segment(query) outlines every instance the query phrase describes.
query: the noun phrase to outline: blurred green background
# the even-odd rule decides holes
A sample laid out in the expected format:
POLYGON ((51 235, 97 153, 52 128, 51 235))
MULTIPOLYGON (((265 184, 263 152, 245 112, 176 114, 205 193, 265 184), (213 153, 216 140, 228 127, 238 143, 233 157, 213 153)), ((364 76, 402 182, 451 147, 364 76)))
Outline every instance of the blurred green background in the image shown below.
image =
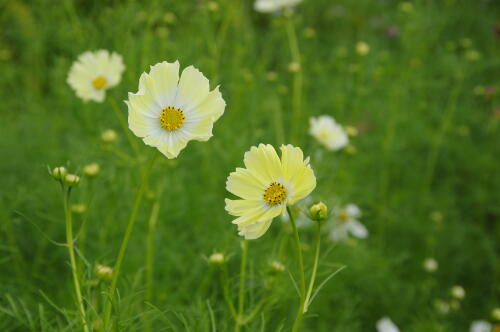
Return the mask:
MULTIPOLYGON (((106 281, 96 279, 94 264, 113 265, 139 180, 137 164, 108 102, 115 99, 125 114, 127 93, 137 91, 139 75, 157 62, 179 60, 182 68, 193 64, 209 78, 212 88, 219 84, 227 105, 225 115, 214 125, 214 136, 207 143, 191 142, 175 161, 161 160, 151 176, 148 198, 144 203, 126 255, 119 287, 120 301, 118 316, 121 331, 144 331, 148 325, 155 331, 212 331, 212 310, 217 331, 230 331, 234 326, 223 299, 217 271, 203 258, 218 250, 228 257, 229 285, 236 295, 241 243, 224 206, 226 176, 241 165, 244 152, 257 143, 281 144, 289 142, 293 74, 288 70, 291 58, 283 16, 255 13, 252 1, 223 0, 215 1, 34 1, 4 0, 0 2, 0 190, 0 331, 78 331, 73 288, 64 241, 64 222, 60 190, 47 173, 47 166, 67 165, 74 172, 91 162, 99 163, 102 171, 94 181, 84 179, 73 196, 74 203, 87 203, 87 213, 74 216, 77 230, 85 220, 88 233, 80 250, 84 298, 94 307, 88 310, 92 321, 98 320, 106 281), (122 54, 126 67, 121 84, 109 92, 105 103, 82 103, 65 82, 71 64, 83 52, 99 48, 122 54), (149 213, 157 198, 160 206, 155 238, 154 292, 151 304, 145 303, 144 262, 149 213), (119 133, 118 143, 104 150, 100 134, 110 127, 119 133)), ((293 16, 300 49, 304 82, 299 144, 310 158, 319 181, 312 198, 334 204, 354 203, 360 206, 370 235, 367 240, 350 240, 333 245, 325 234, 319 272, 319 282, 339 266, 347 265, 318 295, 303 323, 302 331, 375 331, 375 321, 387 315, 404 331, 466 331, 474 319, 492 320, 490 310, 500 306, 500 201, 500 134, 500 52, 499 3, 494 1, 426 1, 306 0, 297 7, 293 16), (336 152, 324 151, 307 133, 309 116, 329 114, 342 124, 353 126, 360 130, 347 149, 336 152), (433 257, 440 263, 437 272, 427 273, 422 266, 425 257, 433 257), (467 296, 460 302, 451 299, 450 288, 461 284, 467 296), (355 45, 361 40, 369 45, 369 54, 357 55, 355 45), (452 305, 447 314, 435 309, 436 300, 452 305)), ((294 272, 293 247, 287 225, 276 219, 267 234, 249 244, 249 306, 267 291, 275 300, 243 330, 248 331, 287 331, 296 311, 297 297, 288 273, 270 277, 269 261, 278 260, 294 272), (269 291, 265 286, 271 277, 279 282, 269 291)), ((307 267, 311 264, 313 230, 302 230, 307 267)), ((137 141, 145 155, 152 149, 137 141)))

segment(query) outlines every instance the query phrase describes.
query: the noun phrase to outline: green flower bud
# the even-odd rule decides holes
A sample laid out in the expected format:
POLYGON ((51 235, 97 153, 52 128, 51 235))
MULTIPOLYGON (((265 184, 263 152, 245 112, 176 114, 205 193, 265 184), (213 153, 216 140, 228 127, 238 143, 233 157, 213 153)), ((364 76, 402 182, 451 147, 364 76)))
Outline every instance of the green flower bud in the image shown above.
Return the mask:
POLYGON ((78 185, 80 181, 80 177, 76 175, 72 174, 67 174, 64 178, 64 182, 69 186, 74 186, 78 185))
POLYGON ((310 207, 310 213, 311 219, 318 221, 325 220, 328 214, 328 209, 326 205, 322 202, 318 202, 320 203, 315 204, 310 207))

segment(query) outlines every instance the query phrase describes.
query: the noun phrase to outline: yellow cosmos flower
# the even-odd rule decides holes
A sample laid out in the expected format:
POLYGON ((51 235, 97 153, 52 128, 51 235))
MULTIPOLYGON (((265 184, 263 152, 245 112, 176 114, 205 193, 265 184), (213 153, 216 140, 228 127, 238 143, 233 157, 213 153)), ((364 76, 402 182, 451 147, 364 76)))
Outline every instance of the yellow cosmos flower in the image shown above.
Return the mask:
POLYGON ((226 209, 230 215, 239 217, 232 221, 238 226, 239 234, 248 239, 255 239, 263 235, 269 227, 273 218, 285 212, 287 205, 292 205, 310 194, 316 185, 316 179, 313 171, 309 164, 309 158, 304 160, 303 153, 300 148, 289 145, 281 145, 281 160, 278 156, 273 146, 261 144, 257 147, 253 147, 245 153, 244 160, 245 168, 238 168, 228 176, 225 189, 242 199, 237 200, 225 199, 226 209))
POLYGON ((179 80, 179 64, 177 60, 175 63, 162 62, 152 66, 149 73, 143 73, 140 78, 138 93, 129 93, 127 104, 129 112, 128 117, 129 127, 135 135, 142 138, 146 145, 155 147, 169 159, 177 157, 179 153, 187 144, 190 140, 207 141, 212 135, 213 124, 223 113, 226 106, 218 87, 209 92, 209 81, 199 70, 191 66, 184 69, 179 80))
POLYGON ((120 82, 122 74, 125 68, 122 57, 116 53, 110 53, 106 50, 99 50, 95 52, 86 52, 79 56, 77 61, 73 63, 67 78, 67 82, 75 91, 78 97, 86 101, 90 100, 98 102, 103 102, 105 98, 105 91, 115 86, 120 82))

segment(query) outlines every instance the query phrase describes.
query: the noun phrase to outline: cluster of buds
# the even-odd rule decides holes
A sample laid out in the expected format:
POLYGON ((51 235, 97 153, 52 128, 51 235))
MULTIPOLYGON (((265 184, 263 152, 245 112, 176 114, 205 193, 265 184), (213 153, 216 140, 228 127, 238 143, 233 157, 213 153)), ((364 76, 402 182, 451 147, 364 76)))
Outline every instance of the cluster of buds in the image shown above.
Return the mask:
POLYGON ((78 185, 80 181, 80 179, 78 175, 68 173, 65 167, 61 166, 54 168, 50 173, 54 179, 58 181, 63 184, 67 185, 68 187, 72 187, 78 185))

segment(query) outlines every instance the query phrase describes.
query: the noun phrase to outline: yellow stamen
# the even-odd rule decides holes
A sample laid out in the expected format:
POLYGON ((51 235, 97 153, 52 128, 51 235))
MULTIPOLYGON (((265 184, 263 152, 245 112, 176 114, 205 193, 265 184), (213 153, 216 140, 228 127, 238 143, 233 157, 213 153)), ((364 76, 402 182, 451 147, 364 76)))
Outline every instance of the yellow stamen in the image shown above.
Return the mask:
POLYGON ((169 107, 164 108, 160 117, 161 126, 165 129, 169 131, 171 131, 176 130, 180 128, 184 122, 185 118, 184 113, 179 109, 173 107, 167 106, 169 107))
POLYGON ((280 183, 276 182, 274 182, 270 184, 270 185, 265 191, 263 197, 266 202, 270 205, 272 206, 280 204, 284 201, 287 195, 286 189, 284 185, 280 183))
POLYGON ((350 218, 350 217, 347 211, 343 210, 338 214, 338 217, 341 222, 345 222, 349 220, 350 218))
POLYGON ((107 82, 106 78, 102 76, 99 76, 92 81, 92 85, 93 85, 95 89, 99 90, 103 88, 106 84, 107 82))

